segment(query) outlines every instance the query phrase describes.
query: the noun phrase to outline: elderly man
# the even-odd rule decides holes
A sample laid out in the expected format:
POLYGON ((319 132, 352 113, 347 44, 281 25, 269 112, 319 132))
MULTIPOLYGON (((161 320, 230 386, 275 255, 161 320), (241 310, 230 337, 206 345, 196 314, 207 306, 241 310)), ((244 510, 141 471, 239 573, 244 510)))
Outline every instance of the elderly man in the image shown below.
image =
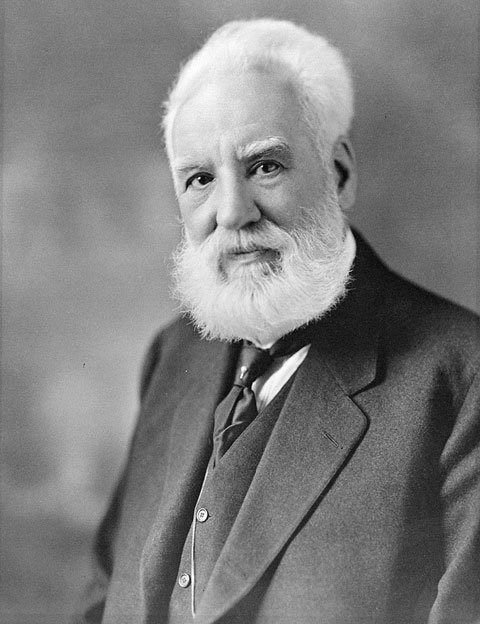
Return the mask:
POLYGON ((141 409, 126 469, 98 536, 96 574, 81 621, 111 624, 263 623, 276 624, 466 624, 480 621, 480 326, 475 316, 411 284, 389 271, 357 233, 353 235, 344 216, 355 200, 356 173, 354 152, 348 137, 353 111, 352 80, 340 53, 323 39, 285 21, 232 22, 219 29, 183 68, 167 102, 164 126, 167 150, 185 231, 184 239, 176 255, 176 288, 187 315, 160 332, 150 349, 143 371, 141 409))

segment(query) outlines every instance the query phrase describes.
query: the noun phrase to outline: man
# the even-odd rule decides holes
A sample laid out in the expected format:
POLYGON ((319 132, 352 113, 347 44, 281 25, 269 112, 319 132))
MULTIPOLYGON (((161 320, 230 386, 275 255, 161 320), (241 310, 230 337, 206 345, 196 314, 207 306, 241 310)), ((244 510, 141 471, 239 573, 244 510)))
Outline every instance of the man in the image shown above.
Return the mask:
POLYGON ((341 54, 321 38, 285 21, 232 22, 219 29, 183 68, 167 102, 164 126, 167 150, 185 230, 184 240, 176 255, 176 288, 187 314, 160 333, 150 349, 143 372, 141 409, 126 469, 98 537, 96 575, 82 621, 114 624, 195 623, 458 624, 480 622, 480 326, 475 316, 391 274, 360 237, 349 229, 345 214, 355 201, 356 170, 354 153, 348 137, 353 111, 352 85, 341 54))

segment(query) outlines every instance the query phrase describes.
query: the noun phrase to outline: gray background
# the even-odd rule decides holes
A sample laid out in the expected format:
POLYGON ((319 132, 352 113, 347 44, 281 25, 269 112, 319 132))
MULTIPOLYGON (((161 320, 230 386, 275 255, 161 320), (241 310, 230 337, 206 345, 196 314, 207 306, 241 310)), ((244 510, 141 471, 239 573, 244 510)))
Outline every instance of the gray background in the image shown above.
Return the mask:
POLYGON ((180 61, 193 51, 214 28, 228 19, 267 15, 295 20, 329 37, 349 57, 357 86, 357 110, 353 138, 360 166, 360 194, 352 220, 393 268, 423 285, 470 308, 478 310, 478 189, 478 113, 476 108, 478 11, 476 0, 329 0, 321 1, 219 0, 8 0, 6 6, 4 100, 4 191, 1 500, 2 623, 56 624, 64 621, 88 572, 89 543, 124 458, 137 406, 136 390, 141 357, 155 329, 175 313, 169 296, 168 259, 179 234, 174 197, 158 129, 160 108, 180 61))

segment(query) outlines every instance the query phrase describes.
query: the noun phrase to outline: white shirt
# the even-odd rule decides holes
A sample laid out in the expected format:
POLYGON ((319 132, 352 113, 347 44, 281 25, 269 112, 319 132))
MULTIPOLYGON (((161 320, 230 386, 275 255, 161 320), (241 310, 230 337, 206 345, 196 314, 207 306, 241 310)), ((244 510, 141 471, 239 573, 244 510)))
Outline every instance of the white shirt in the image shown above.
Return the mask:
POLYGON ((291 356, 276 359, 264 375, 258 378, 252 385, 252 389, 255 395, 258 413, 270 402, 303 362, 311 345, 306 345, 291 356))

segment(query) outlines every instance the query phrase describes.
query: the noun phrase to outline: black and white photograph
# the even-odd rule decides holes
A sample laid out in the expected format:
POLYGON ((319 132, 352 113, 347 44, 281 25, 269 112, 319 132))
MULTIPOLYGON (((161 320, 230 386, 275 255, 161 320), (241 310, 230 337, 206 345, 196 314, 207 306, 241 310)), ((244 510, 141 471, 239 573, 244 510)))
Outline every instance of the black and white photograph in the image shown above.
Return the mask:
POLYGON ((0 488, 0 622, 4 624, 480 624, 480 357, 479 8, 475 0, 138 0, 6 0, 3 10, 2 139, 2 220, 0 488))

